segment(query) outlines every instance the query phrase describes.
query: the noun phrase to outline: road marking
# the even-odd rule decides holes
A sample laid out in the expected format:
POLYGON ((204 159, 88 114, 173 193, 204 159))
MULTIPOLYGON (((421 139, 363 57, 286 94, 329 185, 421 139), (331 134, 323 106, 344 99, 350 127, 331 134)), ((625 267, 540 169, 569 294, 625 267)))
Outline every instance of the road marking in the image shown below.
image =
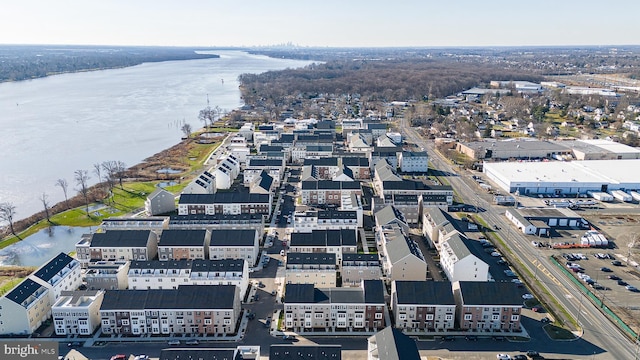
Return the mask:
POLYGON ((534 260, 530 260, 533 265, 545 275, 553 282, 557 285, 561 287, 561 284, 559 280, 547 270, 547 268, 541 262, 536 259, 532 259, 534 260))

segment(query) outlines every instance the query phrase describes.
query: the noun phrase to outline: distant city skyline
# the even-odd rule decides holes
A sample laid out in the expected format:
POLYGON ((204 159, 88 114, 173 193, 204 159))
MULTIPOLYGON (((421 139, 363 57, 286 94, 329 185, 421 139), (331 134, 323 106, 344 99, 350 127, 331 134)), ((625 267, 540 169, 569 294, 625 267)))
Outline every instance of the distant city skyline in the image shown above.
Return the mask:
POLYGON ((640 1, 624 0, 613 3, 591 0, 574 0, 522 2, 503 0, 474 1, 463 0, 447 3, 440 1, 327 0, 323 1, 261 0, 230 1, 118 0, 99 1, 79 0, 9 0, 2 3, 3 20, 0 24, 0 44, 132 45, 153 46, 261 46, 290 43, 301 46, 325 47, 424 47, 634 45, 640 45, 640 30, 636 17, 640 9, 640 1))

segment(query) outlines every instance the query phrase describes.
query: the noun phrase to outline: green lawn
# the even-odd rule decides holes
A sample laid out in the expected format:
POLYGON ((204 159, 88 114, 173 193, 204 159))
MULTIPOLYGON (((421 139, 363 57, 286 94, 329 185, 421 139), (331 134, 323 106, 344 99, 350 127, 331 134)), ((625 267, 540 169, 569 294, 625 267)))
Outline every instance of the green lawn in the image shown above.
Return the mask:
POLYGON ((17 284, 21 282, 24 278, 16 278, 10 280, 6 282, 1 286, 0 287, 0 296, 4 295, 7 292, 13 289, 17 284))

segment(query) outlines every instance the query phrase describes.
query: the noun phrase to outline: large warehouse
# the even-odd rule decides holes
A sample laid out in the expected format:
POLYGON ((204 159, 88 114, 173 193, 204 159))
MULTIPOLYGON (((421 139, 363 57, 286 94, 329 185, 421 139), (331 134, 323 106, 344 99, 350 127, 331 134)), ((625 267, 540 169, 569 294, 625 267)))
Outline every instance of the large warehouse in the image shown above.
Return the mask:
POLYGON ((569 195, 584 194, 590 191, 633 190, 640 189, 640 160, 636 159, 628 160, 595 160, 563 162, 559 161, 543 162, 506 162, 494 163, 484 162, 483 172, 499 187, 511 193, 518 191, 522 195, 549 194, 565 194, 569 195))

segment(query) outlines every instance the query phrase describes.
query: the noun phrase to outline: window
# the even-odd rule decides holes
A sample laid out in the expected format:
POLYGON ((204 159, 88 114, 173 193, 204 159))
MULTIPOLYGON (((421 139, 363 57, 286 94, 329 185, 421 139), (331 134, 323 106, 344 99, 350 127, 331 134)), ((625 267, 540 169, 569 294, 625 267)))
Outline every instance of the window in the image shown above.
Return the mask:
POLYGON ((445 320, 453 320, 453 315, 448 314, 446 315, 445 316, 445 320))
POLYGON ((375 319, 382 319, 382 313, 375 313, 375 319))
POLYGON ((464 314, 464 320, 472 320, 472 314, 464 314))
POLYGON ((519 315, 512 315, 511 317, 511 321, 518 321, 519 319, 519 315))
POLYGON ((123 319, 122 321, 122 325, 127 326, 129 325, 129 320, 127 319, 123 319))
POLYGON ((402 320, 406 320, 406 314, 399 314, 399 319, 402 320))
POLYGON ((323 313, 315 313, 314 315, 315 319, 322 319, 323 317, 323 313))
POLYGON ((426 316, 426 320, 433 320, 434 316, 433 314, 427 314, 426 316))
POLYGON ((229 319, 224 319, 224 325, 229 325, 231 324, 231 320, 229 319))
POLYGON ((499 320, 499 315, 492 315, 492 320, 495 321, 499 320))
POLYGON ((204 324, 207 325, 211 325, 212 321, 211 319, 204 319, 204 324))

